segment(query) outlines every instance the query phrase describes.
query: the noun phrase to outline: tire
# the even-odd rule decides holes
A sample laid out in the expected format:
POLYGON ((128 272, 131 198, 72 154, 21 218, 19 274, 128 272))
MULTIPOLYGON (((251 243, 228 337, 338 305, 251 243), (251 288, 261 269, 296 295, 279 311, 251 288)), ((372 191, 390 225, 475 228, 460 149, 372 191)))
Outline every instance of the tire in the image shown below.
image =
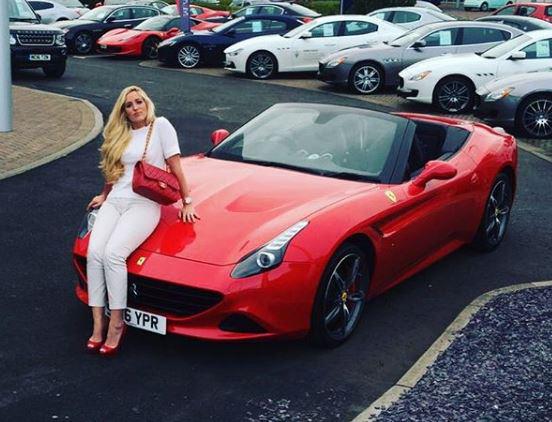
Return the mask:
POLYGON ((507 174, 501 172, 496 178, 492 185, 485 207, 481 221, 476 235, 471 245, 476 249, 483 252, 489 252, 497 248, 503 240, 510 217, 510 213, 513 200, 512 182, 507 174))
POLYGON ((365 298, 369 283, 369 263, 365 252, 354 243, 344 243, 336 252, 329 262, 324 272, 316 295, 311 318, 311 330, 309 334, 309 340, 316 345, 326 347, 335 347, 343 343, 350 337, 357 325, 363 311, 366 299, 365 298))
POLYGON ((520 132, 529 137, 538 138, 552 138, 552 95, 543 94, 539 94, 526 99, 519 105, 516 117, 516 126, 520 132))
POLYGON ((474 102, 475 92, 473 85, 469 79, 462 77, 457 77, 454 76, 445 78, 438 83, 435 88, 433 98, 433 103, 441 112, 455 114, 472 111, 474 102))
POLYGON ((352 91, 359 94, 372 94, 380 91, 384 83, 384 71, 380 66, 374 63, 361 63, 354 66, 350 74, 348 83, 351 90, 352 91))
POLYGON ((479 10, 483 12, 487 12, 489 9, 489 4, 487 2, 483 2, 480 7, 479 10))
POLYGON ((50 78, 60 78, 64 73, 66 69, 66 63, 65 61, 61 63, 54 65, 49 65, 45 66, 42 68, 45 75, 50 78))
POLYGON ((247 75, 251 78, 258 79, 266 79, 270 78, 276 74, 278 65, 275 57, 270 53, 266 51, 257 51, 250 55, 247 61, 246 67, 246 71, 247 75))
POLYGON ((88 54, 92 51, 94 43, 93 39, 91 34, 87 32, 80 32, 75 35, 74 42, 74 49, 76 53, 81 54, 88 54))
POLYGON ((199 49, 196 45, 190 44, 186 44, 181 46, 178 50, 176 54, 176 62, 180 68, 191 69, 196 67, 199 65, 201 58, 201 54, 199 49))
POLYGON ((142 50, 142 58, 147 59, 156 59, 158 55, 157 49, 160 41, 158 38, 154 37, 149 37, 151 38, 148 38, 143 42, 141 52, 142 50))

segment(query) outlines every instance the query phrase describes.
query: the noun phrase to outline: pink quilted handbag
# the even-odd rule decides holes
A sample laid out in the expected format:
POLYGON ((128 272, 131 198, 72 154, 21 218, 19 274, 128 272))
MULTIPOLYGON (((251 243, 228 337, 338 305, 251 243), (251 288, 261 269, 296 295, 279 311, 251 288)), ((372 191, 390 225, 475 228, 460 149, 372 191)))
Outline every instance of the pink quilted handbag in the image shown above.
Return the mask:
POLYGON ((173 203, 180 199, 180 192, 178 179, 174 175, 169 172, 149 164, 145 161, 147 149, 149 144, 153 127, 153 121, 148 130, 144 152, 141 160, 136 163, 134 167, 132 185, 133 191, 145 197, 163 205, 168 205, 173 203))

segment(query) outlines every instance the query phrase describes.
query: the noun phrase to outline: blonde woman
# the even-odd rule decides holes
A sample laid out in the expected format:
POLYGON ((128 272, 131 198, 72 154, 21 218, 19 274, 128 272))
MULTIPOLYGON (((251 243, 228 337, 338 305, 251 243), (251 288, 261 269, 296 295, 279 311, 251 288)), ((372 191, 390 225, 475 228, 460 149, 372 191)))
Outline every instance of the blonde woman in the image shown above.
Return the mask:
POLYGON ((101 148, 101 159, 100 166, 106 182, 103 192, 90 201, 88 208, 100 208, 90 238, 87 256, 88 294, 94 325, 92 334, 87 343, 87 349, 105 355, 116 354, 124 333, 123 311, 127 305, 127 274, 126 259, 155 229, 160 219, 161 205, 132 191, 132 177, 135 164, 140 160, 144 151, 149 126, 153 125, 145 161, 163 169, 166 163, 179 182, 183 205, 179 215, 183 222, 192 223, 199 219, 194 209, 188 186, 180 165, 180 151, 176 131, 169 121, 162 117, 156 118, 154 104, 143 90, 135 85, 122 90, 115 104, 103 133, 104 142, 101 148), (109 324, 104 316, 106 296, 111 312, 109 324))

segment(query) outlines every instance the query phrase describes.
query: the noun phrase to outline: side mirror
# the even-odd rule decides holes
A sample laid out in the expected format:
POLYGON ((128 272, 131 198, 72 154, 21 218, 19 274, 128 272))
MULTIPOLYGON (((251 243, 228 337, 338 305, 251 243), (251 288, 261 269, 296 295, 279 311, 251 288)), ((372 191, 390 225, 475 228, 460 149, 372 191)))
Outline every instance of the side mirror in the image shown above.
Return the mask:
POLYGON ((417 49, 418 49, 422 48, 426 46, 426 41, 424 40, 418 40, 412 44, 412 48, 417 49))
POLYGON ((229 136, 230 132, 225 129, 219 129, 214 131, 213 131, 211 135, 211 141, 213 144, 215 146, 219 144, 225 139, 229 136))
POLYGON ((108 17, 106 20, 106 23, 110 23, 115 21, 116 19, 115 17, 111 16, 112 17, 108 17))
POLYGON ((521 51, 517 51, 513 53, 512 54, 509 58, 511 60, 519 60, 526 59, 526 52, 521 51))
POLYGON ((299 38, 302 39, 307 39, 312 38, 312 33, 309 31, 305 31, 305 32, 301 34, 299 38))
POLYGON ((429 161, 424 167, 420 175, 415 178, 412 183, 413 186, 423 190, 428 182, 432 180, 447 180, 452 178, 457 175, 457 170, 454 166, 447 162, 441 161, 429 161))

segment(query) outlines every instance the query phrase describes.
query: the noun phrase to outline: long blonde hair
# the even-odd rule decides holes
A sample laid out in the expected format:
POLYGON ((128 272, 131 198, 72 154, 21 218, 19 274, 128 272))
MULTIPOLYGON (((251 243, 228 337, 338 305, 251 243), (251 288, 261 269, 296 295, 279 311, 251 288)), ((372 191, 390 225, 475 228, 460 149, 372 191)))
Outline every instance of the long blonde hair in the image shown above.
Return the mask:
POLYGON ((113 108, 103 132, 104 141, 100 149, 101 155, 100 168, 107 183, 114 183, 121 177, 124 172, 124 166, 120 160, 131 139, 131 124, 126 115, 125 110, 125 104, 127 95, 131 92, 135 92, 143 99, 146 104, 147 111, 146 124, 152 123, 155 119, 155 106, 143 89, 137 86, 129 86, 122 90, 113 108))

